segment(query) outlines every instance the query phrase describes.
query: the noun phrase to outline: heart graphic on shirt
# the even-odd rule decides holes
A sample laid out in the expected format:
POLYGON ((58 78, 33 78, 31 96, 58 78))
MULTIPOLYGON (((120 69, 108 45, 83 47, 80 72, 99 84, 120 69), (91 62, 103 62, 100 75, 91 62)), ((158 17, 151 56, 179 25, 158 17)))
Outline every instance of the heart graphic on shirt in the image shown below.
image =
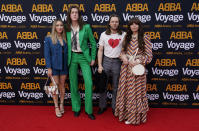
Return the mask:
POLYGON ((108 42, 111 47, 114 48, 117 46, 118 46, 120 39, 109 39, 108 42))

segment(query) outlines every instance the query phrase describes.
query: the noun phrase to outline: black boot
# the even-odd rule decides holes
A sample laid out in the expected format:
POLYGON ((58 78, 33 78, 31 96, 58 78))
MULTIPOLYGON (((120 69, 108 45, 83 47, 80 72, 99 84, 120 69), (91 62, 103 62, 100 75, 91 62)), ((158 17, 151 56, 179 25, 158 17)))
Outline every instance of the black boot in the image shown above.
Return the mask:
POLYGON ((89 114, 85 113, 89 116, 87 117, 91 119, 91 120, 95 120, 95 116, 93 114, 89 114))
POLYGON ((74 112, 74 116, 77 117, 80 115, 80 111, 76 112, 74 112))
POLYGON ((106 108, 99 108, 97 115, 98 113, 98 115, 103 114, 106 110, 106 108))

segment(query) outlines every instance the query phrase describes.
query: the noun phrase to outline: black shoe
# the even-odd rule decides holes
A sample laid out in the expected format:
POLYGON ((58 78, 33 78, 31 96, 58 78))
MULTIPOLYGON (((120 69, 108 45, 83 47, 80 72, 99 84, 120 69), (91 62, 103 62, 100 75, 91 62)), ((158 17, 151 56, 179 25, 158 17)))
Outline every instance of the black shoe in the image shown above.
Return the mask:
POLYGON ((91 120, 95 120, 95 116, 93 114, 89 114, 85 113, 89 116, 87 117, 91 119, 91 120))
POLYGON ((80 111, 76 112, 74 112, 74 116, 77 117, 80 115, 80 111))
POLYGON ((112 109, 112 112, 115 117, 115 109, 112 109))
POLYGON ((105 112, 106 110, 106 108, 99 108, 98 112, 96 113, 100 115, 101 114, 105 112))

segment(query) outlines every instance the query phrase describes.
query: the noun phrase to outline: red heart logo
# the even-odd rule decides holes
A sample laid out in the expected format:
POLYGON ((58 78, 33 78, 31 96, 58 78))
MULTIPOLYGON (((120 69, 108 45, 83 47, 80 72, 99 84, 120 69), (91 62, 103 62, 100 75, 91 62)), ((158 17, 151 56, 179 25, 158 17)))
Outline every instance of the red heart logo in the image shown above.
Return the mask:
POLYGON ((120 39, 109 39, 108 42, 111 47, 114 48, 119 44, 120 39))

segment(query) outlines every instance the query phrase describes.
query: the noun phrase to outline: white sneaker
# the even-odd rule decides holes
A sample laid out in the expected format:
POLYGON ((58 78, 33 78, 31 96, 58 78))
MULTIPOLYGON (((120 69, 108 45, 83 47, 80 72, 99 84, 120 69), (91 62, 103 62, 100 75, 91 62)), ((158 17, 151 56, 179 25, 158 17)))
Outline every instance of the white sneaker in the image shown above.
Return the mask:
POLYGON ((132 123, 128 121, 128 120, 124 122, 126 123, 125 124, 129 125, 130 124, 132 123))

